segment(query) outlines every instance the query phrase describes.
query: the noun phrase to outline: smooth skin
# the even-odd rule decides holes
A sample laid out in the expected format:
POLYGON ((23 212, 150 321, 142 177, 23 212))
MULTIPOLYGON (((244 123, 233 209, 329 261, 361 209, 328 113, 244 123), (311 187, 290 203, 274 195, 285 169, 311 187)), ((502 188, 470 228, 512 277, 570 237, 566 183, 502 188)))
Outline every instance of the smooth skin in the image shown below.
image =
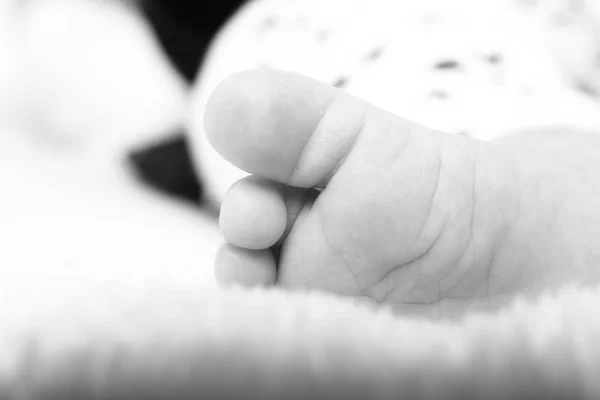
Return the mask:
POLYGON ((297 74, 269 69, 241 72, 225 80, 212 94, 205 111, 205 127, 210 143, 228 161, 253 175, 233 185, 223 202, 219 223, 226 243, 218 251, 214 273, 220 282, 247 286, 276 285, 293 290, 322 290, 366 299, 389 305, 400 312, 440 316, 459 315, 468 310, 495 309, 520 294, 533 295, 571 283, 590 285, 600 281, 600 136, 568 129, 545 129, 522 133, 492 143, 430 130, 376 107, 342 91, 297 74))

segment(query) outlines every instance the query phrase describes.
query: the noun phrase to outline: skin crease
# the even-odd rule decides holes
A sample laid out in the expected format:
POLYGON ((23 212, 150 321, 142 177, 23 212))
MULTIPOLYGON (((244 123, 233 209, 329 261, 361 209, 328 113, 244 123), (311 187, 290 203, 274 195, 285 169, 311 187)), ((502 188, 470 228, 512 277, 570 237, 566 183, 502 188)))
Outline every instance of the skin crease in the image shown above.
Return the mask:
MULTIPOLYGON (((598 281, 600 218, 596 210, 600 197, 598 186, 600 139, 594 135, 565 128, 547 132, 542 129, 490 143, 431 131, 368 104, 346 93, 295 74, 261 70, 237 74, 218 87, 205 110, 206 129, 214 148, 233 164, 263 178, 294 186, 284 198, 288 204, 301 198, 302 188, 325 187, 318 196, 308 197, 290 223, 290 215, 280 215, 276 218, 289 218, 277 268, 277 285, 294 290, 322 290, 360 297, 392 306, 399 312, 438 316, 456 316, 468 310, 495 309, 518 295, 532 295, 569 283, 590 284, 598 281)), ((217 259, 217 270, 228 266, 217 259)))

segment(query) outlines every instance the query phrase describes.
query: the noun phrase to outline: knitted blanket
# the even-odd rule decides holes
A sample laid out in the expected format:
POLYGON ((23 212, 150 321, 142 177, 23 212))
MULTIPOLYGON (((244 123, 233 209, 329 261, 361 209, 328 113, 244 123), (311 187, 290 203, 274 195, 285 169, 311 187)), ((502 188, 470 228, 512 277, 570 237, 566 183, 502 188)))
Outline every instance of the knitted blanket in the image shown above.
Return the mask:
POLYGON ((0 348, 4 356, 0 365, 0 392, 3 399, 251 399, 591 399, 600 398, 600 313, 600 289, 567 288, 533 302, 518 300, 508 309, 496 315, 471 315, 459 322, 430 321, 395 317, 384 309, 376 309, 331 296, 315 293, 293 294, 276 291, 207 291, 164 285, 129 291, 114 284, 72 290, 17 311, 18 299, 1 297, 0 348))

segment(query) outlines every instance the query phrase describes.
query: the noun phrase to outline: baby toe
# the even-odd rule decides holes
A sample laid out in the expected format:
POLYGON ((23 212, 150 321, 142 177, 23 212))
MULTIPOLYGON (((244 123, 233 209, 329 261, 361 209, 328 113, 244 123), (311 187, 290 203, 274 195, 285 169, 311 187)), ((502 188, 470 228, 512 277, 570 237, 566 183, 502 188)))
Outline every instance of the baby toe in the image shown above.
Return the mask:
POLYGON ((285 201, 276 183, 252 176, 239 180, 230 188, 222 203, 219 219, 219 226, 226 241, 231 244, 243 248, 256 250, 270 248, 280 239, 285 230, 287 222, 287 211, 285 201))
POLYGON ((225 243, 218 250, 215 261, 215 278, 220 285, 230 285, 234 284, 246 287, 271 285, 275 283, 277 273, 275 260, 270 250, 250 250, 241 248, 225 243))

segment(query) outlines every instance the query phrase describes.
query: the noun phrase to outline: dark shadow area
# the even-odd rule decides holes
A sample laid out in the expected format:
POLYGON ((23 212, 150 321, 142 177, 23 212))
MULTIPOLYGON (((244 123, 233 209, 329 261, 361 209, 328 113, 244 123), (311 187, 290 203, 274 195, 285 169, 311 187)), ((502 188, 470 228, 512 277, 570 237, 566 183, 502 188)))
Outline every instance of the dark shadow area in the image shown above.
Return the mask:
MULTIPOLYGON (((157 40, 173 65, 189 84, 193 83, 210 41, 219 29, 244 1, 238 0, 222 0, 210 3, 206 2, 157 0, 141 0, 141 7, 145 17, 151 25, 157 40)), ((202 206, 202 184, 194 169, 188 142, 188 132, 182 131, 174 136, 170 134, 164 142, 149 144, 145 147, 138 148, 131 151, 128 157, 135 174, 142 183, 166 195, 189 201, 202 206)))
POLYGON ((207 2, 156 0, 141 0, 143 11, 154 30, 156 36, 167 55, 178 70, 188 82, 193 82, 207 47, 211 39, 224 22, 231 16, 244 1, 240 0, 222 0, 214 2, 207 2))

